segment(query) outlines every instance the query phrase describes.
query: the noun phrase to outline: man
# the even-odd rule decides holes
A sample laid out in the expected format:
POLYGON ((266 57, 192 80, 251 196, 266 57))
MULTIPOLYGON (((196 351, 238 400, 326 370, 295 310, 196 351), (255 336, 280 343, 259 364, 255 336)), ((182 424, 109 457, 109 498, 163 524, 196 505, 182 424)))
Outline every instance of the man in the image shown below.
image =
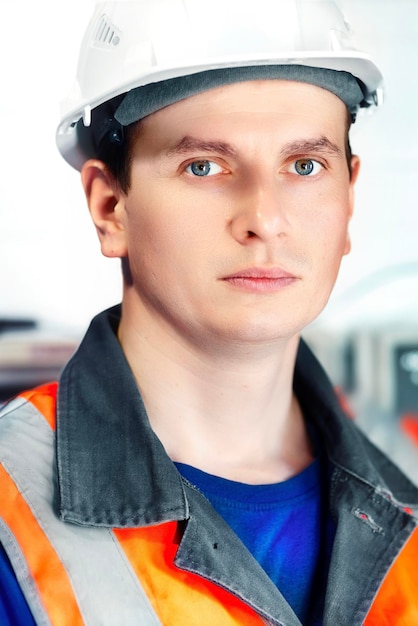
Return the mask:
POLYGON ((59 128, 58 145, 65 158, 80 170, 88 204, 105 256, 122 258, 124 284, 122 305, 97 316, 59 382, 25 393, 5 406, 0 421, 2 546, 0 615, 4 624, 279 625, 418 625, 418 602, 416 598, 417 490, 346 418, 323 371, 299 335, 326 305, 342 258, 350 249, 348 230, 360 160, 349 149, 348 130, 359 109, 377 104, 382 75, 366 56, 349 50, 347 26, 333 5, 322 2, 259 2, 255 8, 233 1, 208 3, 144 0, 140 2, 111 2, 97 7, 83 44, 78 83, 59 128))

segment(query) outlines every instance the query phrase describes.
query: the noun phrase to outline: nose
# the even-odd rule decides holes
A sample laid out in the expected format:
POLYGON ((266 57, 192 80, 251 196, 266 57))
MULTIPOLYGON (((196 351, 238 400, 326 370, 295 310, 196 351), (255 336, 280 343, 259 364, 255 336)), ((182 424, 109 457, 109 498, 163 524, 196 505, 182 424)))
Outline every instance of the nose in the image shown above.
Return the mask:
POLYGON ((264 176, 257 180, 247 180, 241 191, 241 195, 237 203, 231 225, 233 237, 240 243, 245 245, 254 240, 258 240, 266 243, 278 237, 282 238, 287 236, 290 226, 286 214, 286 209, 283 202, 284 198, 281 192, 279 183, 276 177, 269 179, 264 176))

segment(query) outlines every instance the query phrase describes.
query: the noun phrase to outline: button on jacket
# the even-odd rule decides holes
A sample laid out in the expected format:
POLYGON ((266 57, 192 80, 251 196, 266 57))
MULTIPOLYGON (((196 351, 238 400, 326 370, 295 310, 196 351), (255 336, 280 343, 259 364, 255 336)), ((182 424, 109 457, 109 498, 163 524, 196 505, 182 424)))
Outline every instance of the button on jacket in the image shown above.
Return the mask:
MULTIPOLYGON (((115 307, 95 317, 78 351, 67 365, 59 382, 23 394, 6 405, 0 414, 0 540, 7 553, 37 624, 69 625, 222 626, 266 624, 300 626, 300 622, 272 581, 202 494, 182 478, 150 426, 138 389, 116 337, 121 308, 115 307)), ((306 416, 314 423, 330 465, 329 506, 336 528, 326 593, 323 624, 327 626, 412 626, 418 623, 418 536, 417 531, 418 491, 402 473, 362 435, 341 409, 330 382, 305 344, 300 342, 293 387, 306 416)))

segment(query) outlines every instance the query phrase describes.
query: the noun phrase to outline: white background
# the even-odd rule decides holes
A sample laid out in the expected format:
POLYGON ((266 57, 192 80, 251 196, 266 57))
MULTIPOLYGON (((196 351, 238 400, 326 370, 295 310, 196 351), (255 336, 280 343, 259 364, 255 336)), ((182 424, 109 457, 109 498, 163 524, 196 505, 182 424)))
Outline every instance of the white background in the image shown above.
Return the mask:
MULTIPOLYGON (((93 5, 91 0, 0 0, 1 18, 0 56, 2 82, 0 104, 1 136, 0 219, 0 316, 24 315, 83 328, 95 312, 121 299, 119 262, 102 258, 81 190, 79 175, 64 162, 55 148, 55 129, 59 119, 59 103, 69 91, 74 76, 79 44, 93 5)), ((351 227, 353 251, 344 261, 335 294, 323 319, 334 324, 362 324, 366 319, 377 322, 391 318, 414 321, 418 312, 418 209, 417 191, 418 133, 418 0, 345 0, 350 14, 357 15, 354 26, 369 36, 377 60, 386 78, 386 102, 382 111, 357 123, 352 136, 353 149, 362 157, 363 165, 357 192, 356 212, 351 227)))

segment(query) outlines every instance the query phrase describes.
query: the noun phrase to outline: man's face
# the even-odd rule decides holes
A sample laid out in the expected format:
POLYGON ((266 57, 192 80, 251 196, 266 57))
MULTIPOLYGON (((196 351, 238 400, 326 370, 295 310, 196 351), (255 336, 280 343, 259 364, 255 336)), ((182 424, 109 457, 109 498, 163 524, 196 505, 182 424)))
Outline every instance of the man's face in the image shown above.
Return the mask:
POLYGON ((357 159, 353 158, 353 175, 350 181, 345 153, 346 111, 344 104, 333 94, 315 86, 286 81, 255 81, 217 88, 167 107, 143 120, 133 150, 130 191, 120 196, 116 211, 121 228, 120 245, 113 255, 128 257, 134 285, 125 289, 125 299, 138 316, 195 342, 210 344, 214 342, 265 343, 296 334, 319 314, 327 301, 335 281, 342 256, 349 251, 348 224, 352 212, 353 186, 358 167, 357 159))

